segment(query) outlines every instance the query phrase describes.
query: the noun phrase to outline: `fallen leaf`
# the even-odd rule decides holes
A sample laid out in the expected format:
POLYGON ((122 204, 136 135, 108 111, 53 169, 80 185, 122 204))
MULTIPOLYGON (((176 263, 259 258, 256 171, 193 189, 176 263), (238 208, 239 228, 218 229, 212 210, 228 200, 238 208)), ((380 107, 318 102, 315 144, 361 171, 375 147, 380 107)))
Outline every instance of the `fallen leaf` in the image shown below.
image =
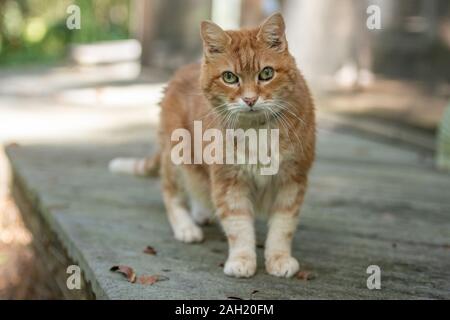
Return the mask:
POLYGON ((149 275, 142 275, 144 276, 139 276, 137 279, 137 283, 145 285, 152 285, 157 282, 169 280, 169 278, 161 275, 153 275, 147 276, 149 275))
POLYGON ((151 255, 157 255, 157 251, 152 247, 151 246, 147 246, 143 251, 145 253, 151 255))
POLYGON ((120 273, 126 277, 129 282, 134 283, 136 282, 136 275, 133 269, 130 267, 122 265, 118 265, 110 268, 110 271, 120 273))
POLYGON ((234 296, 231 296, 227 297, 228 299, 235 300, 244 300, 244 299, 237 297, 234 296))
POLYGON ((255 295, 255 294, 259 293, 259 290, 253 290, 250 297, 250 300, 254 300, 253 299, 255 295))
POLYGON ((316 277, 314 273, 310 271, 300 271, 296 274, 296 278, 300 280, 304 280, 306 281, 314 279, 316 277))

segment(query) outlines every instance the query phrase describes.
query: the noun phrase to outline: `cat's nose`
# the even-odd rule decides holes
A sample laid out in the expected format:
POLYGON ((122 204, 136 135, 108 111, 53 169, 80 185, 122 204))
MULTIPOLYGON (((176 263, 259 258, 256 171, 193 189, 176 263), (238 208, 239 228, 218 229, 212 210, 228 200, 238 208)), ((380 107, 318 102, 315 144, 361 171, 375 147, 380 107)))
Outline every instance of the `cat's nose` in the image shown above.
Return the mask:
POLYGON ((244 97, 243 100, 249 107, 253 107, 258 99, 258 97, 244 97))

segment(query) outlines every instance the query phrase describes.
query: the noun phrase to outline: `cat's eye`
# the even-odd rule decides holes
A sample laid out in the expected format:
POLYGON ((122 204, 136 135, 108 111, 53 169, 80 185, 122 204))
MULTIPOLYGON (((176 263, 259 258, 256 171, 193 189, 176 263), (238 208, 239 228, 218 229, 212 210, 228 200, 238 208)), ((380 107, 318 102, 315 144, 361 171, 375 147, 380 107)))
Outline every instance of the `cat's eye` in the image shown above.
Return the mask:
POLYGON ((261 81, 267 81, 273 78, 274 74, 274 69, 271 67, 265 67, 259 74, 258 79, 261 81))
POLYGON ((227 71, 223 73, 222 76, 223 81, 228 84, 235 84, 239 82, 239 78, 233 73, 229 71, 227 71))

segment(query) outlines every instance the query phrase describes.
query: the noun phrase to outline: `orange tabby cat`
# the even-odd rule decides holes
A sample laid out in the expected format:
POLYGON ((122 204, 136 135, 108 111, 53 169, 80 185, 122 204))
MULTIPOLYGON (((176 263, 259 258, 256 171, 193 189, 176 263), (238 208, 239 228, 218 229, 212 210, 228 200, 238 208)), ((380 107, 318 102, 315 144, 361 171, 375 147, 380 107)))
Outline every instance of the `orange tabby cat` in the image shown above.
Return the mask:
POLYGON ((206 21, 201 23, 201 33, 204 44, 204 57, 201 65, 190 65, 180 69, 169 84, 162 103, 160 131, 160 153, 152 159, 115 159, 110 166, 112 171, 148 175, 156 174, 160 165, 163 195, 168 217, 176 239, 189 243, 203 241, 203 232, 199 225, 207 221, 214 214, 219 219, 227 237, 229 246, 229 255, 224 267, 225 274, 237 277, 249 277, 255 274, 257 266, 254 223, 255 215, 266 212, 269 217, 267 239, 265 245, 265 265, 268 273, 279 277, 290 277, 299 270, 299 263, 291 254, 291 246, 307 184, 307 176, 314 159, 315 147, 315 119, 313 102, 308 88, 289 51, 285 35, 285 25, 281 14, 273 14, 259 28, 236 31, 224 31, 214 23, 206 21), (202 121, 203 129, 214 128, 223 131, 227 128, 264 128, 279 129, 279 172, 274 175, 261 175, 256 164, 192 164, 174 165, 171 159, 171 150, 179 141, 172 141, 171 136, 175 129, 183 128, 194 134, 194 121, 202 121))

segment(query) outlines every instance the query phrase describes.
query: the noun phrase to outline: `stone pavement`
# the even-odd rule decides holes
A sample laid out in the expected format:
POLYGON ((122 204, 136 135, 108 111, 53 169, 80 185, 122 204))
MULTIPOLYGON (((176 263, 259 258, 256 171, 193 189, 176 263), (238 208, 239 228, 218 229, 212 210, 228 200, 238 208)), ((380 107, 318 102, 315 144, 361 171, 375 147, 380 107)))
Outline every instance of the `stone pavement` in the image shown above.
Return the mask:
MULTIPOLYGON (((166 218, 160 192, 159 180, 113 175, 107 171, 108 160, 118 156, 141 156, 153 152, 158 110, 152 101, 158 97, 157 85, 145 84, 103 86, 92 91, 92 86, 62 89, 39 97, 2 94, 0 98, 1 139, 10 145, 5 149, 12 165, 15 193, 19 206, 28 208, 27 214, 48 227, 67 257, 60 260, 80 265, 91 297, 102 299, 225 299, 232 297, 247 299, 301 299, 324 298, 348 299, 450 298, 450 176, 435 171, 431 157, 417 150, 356 135, 326 121, 319 120, 318 158, 313 171, 294 246, 293 254, 299 259, 302 270, 312 271, 315 276, 312 280, 280 279, 267 275, 264 270, 262 245, 258 247, 259 263, 257 275, 250 279, 232 279, 223 274, 221 264, 225 261, 227 245, 219 227, 214 225, 205 228, 206 240, 203 244, 187 245, 174 240, 166 218), (170 279, 150 286, 130 283, 118 274, 109 271, 110 267, 118 264, 132 266, 138 275, 164 275, 170 279), (369 290, 366 285, 367 269, 371 264, 381 267, 381 290, 369 290), (115 97, 140 97, 151 100, 140 104, 115 103, 115 97), (157 249, 157 255, 149 255, 142 252, 147 245, 157 249), (153 91, 153 98, 146 96, 153 91)), ((257 222, 258 243, 263 243, 266 230, 264 220, 257 222)))

